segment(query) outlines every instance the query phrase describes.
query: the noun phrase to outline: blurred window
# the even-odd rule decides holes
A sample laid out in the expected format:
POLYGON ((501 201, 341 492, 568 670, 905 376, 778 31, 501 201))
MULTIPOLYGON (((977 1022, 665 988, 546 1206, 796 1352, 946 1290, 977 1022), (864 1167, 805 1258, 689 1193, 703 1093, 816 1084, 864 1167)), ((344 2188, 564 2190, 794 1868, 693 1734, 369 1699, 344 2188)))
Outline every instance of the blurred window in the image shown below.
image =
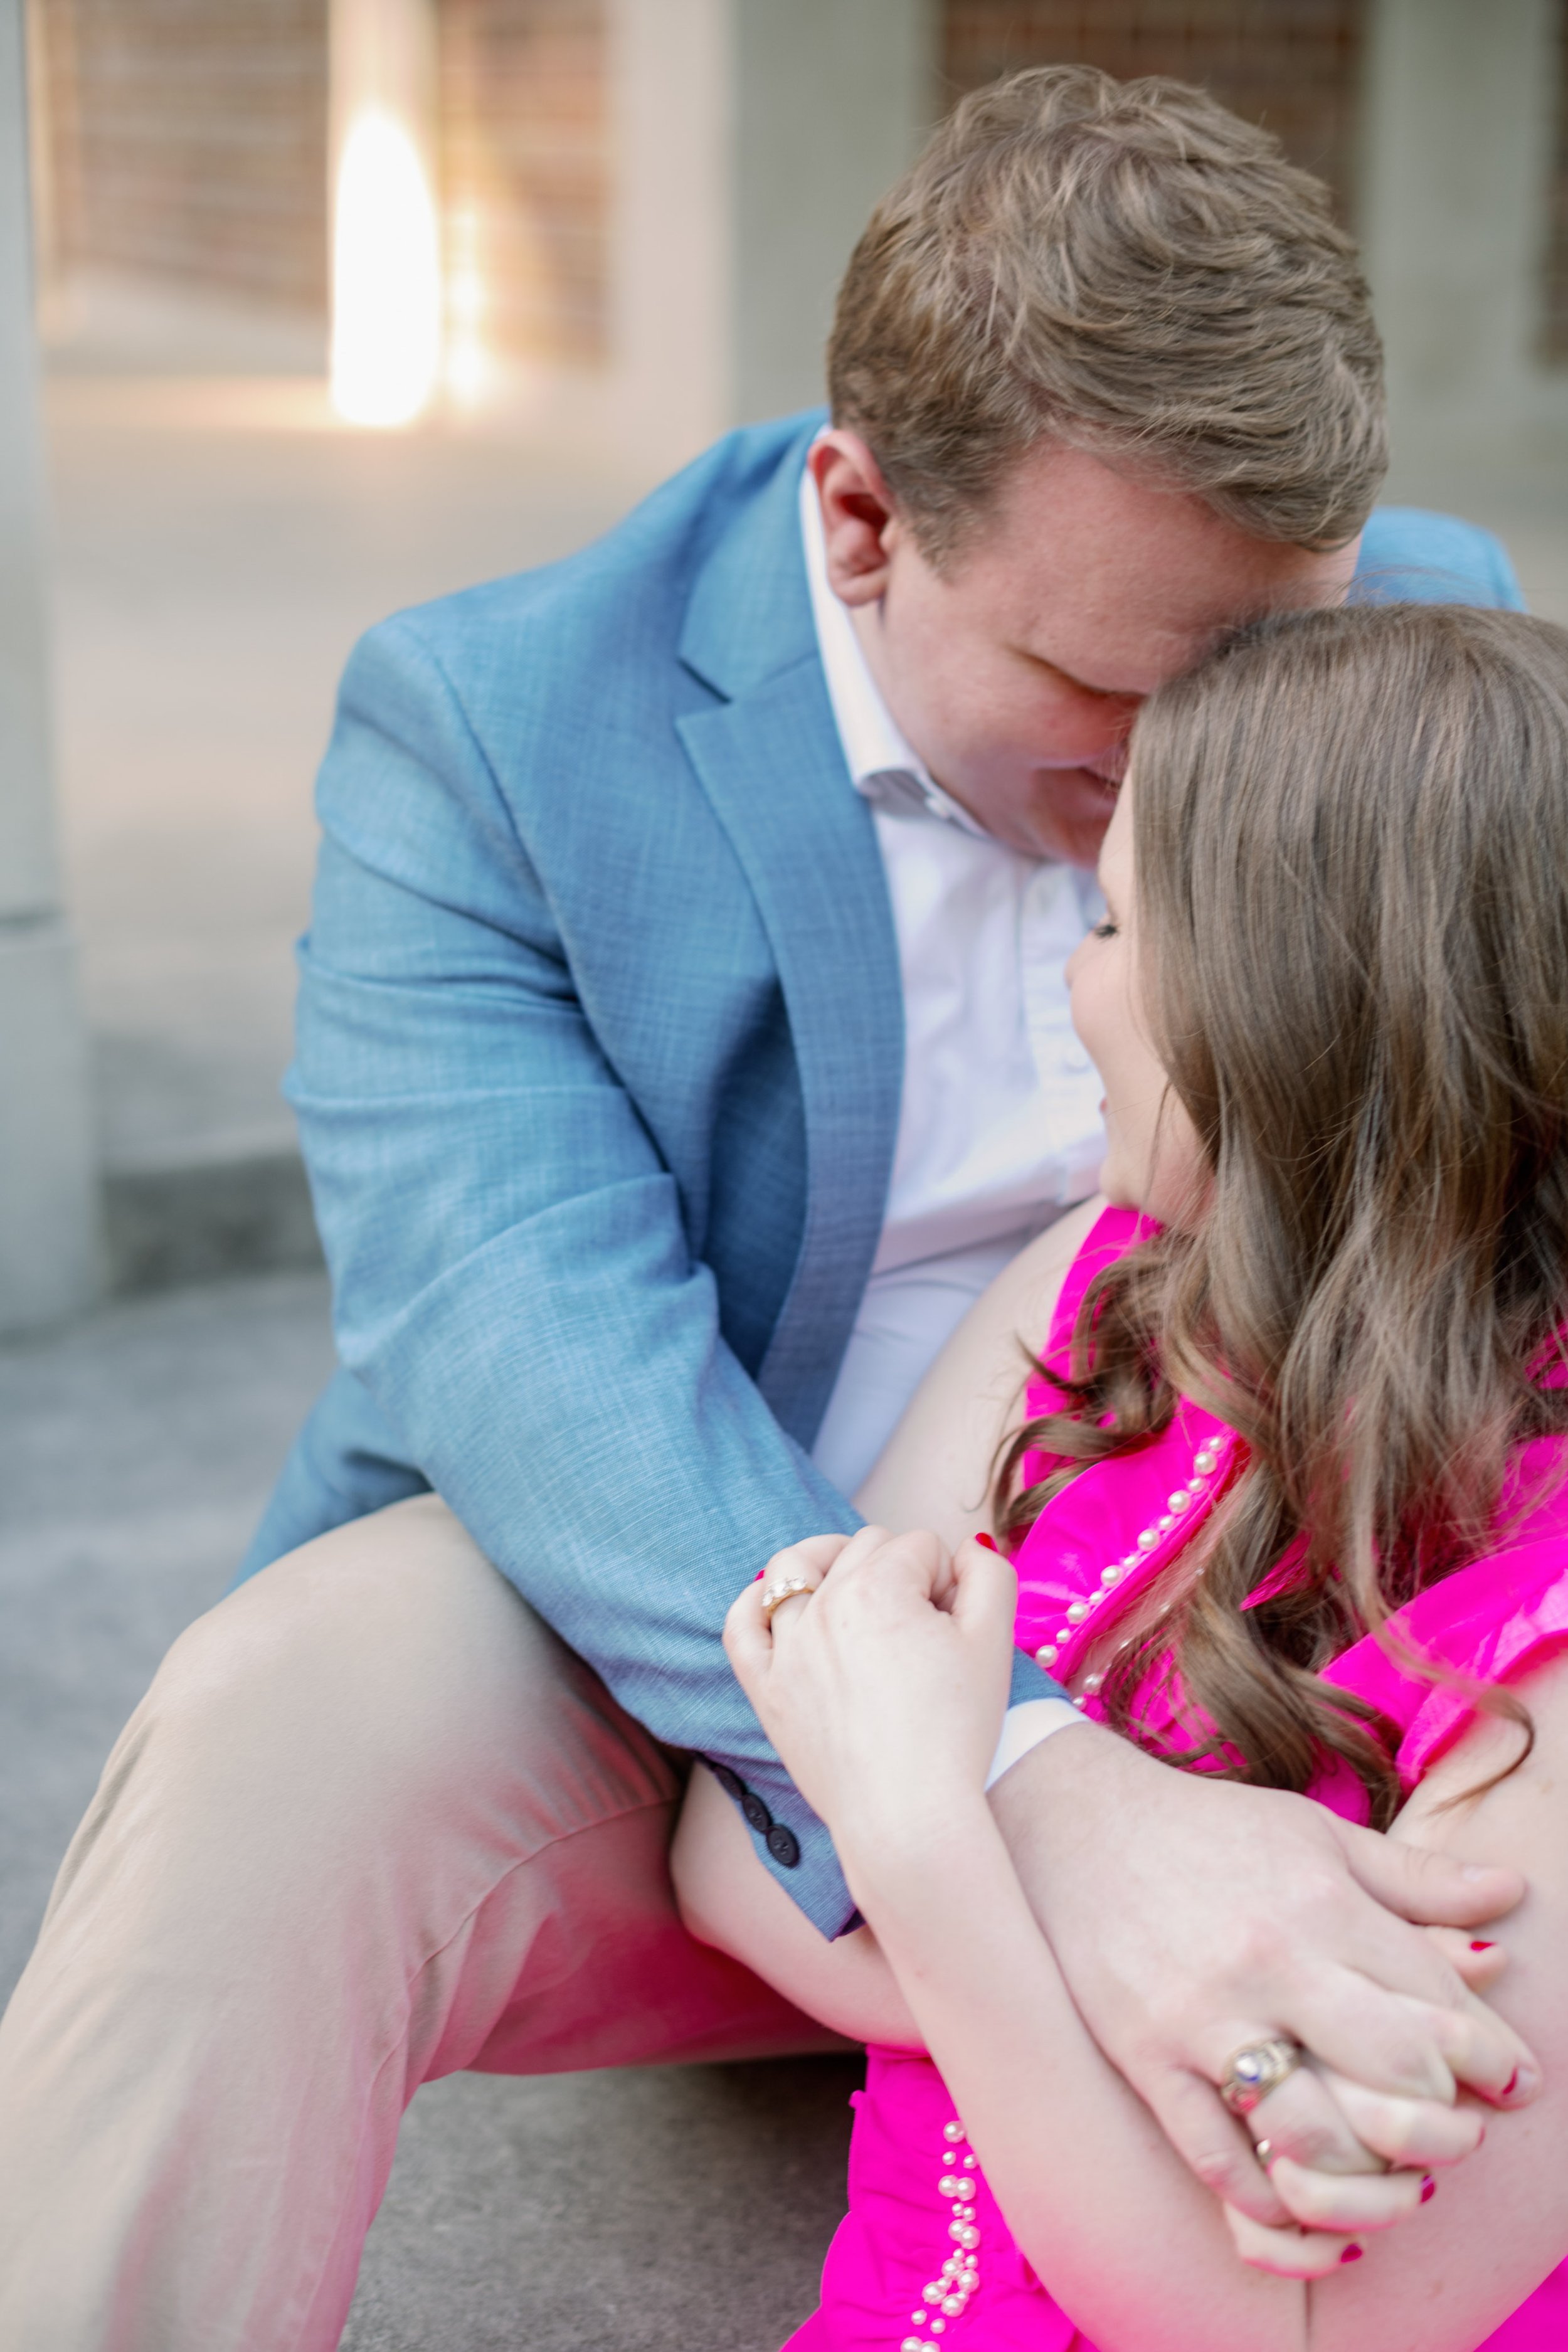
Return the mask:
POLYGON ((327 0, 35 0, 27 14, 34 79, 48 142, 45 268, 52 273, 100 268, 305 311, 325 307, 327 260, 327 0))
POLYGON ((608 356, 610 130, 607 89, 605 0, 440 0, 443 168, 448 297, 458 334, 469 328, 496 353, 592 364, 608 356), (468 305, 482 315, 463 318, 468 305))

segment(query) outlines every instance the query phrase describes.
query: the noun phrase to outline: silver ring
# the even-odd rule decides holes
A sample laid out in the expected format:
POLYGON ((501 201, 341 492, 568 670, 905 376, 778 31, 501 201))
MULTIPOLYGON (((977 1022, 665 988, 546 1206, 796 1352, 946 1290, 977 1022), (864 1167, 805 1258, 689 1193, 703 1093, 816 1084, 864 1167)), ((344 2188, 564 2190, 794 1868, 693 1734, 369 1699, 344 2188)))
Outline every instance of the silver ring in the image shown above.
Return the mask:
POLYGON ((816 1588, 808 1579, 797 1575, 764 1588, 761 1597, 761 1604, 763 1620, 770 1627, 773 1612, 788 1599, 813 1591, 816 1588))
POLYGON ((1233 2115, 1247 2116, 1304 2063, 1306 2053, 1301 2045, 1287 2036, 1272 2036, 1240 2047, 1228 2057, 1218 2087, 1220 2096, 1233 2115))

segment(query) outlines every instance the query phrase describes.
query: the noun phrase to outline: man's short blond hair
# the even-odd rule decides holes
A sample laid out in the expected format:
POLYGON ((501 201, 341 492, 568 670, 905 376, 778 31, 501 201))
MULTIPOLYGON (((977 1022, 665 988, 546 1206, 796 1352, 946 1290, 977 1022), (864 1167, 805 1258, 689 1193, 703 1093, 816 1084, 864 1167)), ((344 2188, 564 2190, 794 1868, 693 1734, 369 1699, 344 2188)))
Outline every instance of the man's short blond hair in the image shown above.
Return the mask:
POLYGON ((870 218, 841 286, 827 360, 834 421, 863 436, 927 551, 940 562, 985 509, 1006 468, 1034 443, 1054 437, 1191 490, 1253 537, 1319 550, 1342 545, 1363 523, 1387 465, 1381 350, 1353 242, 1333 218, 1328 189, 1285 160, 1277 142, 1194 87, 1153 77, 1122 83, 1090 67, 1028 69, 966 97, 870 218))

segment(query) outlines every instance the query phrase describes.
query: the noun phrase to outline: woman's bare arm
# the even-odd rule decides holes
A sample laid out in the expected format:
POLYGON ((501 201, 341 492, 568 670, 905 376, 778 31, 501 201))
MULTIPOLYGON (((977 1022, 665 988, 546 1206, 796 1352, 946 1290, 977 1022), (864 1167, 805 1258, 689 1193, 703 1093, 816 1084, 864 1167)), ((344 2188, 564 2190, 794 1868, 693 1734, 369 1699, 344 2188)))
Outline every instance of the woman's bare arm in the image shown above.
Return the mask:
POLYGON ((855 1501, 866 1518, 893 1531, 929 1527, 952 1549, 967 1536, 989 1525, 987 1493, 996 1447, 1016 1423, 1027 1370, 1026 1352, 1043 1348, 1065 1276, 1106 1203, 1098 1197, 1069 1213, 1011 1261, 977 1300, 931 1367, 855 1501))
POLYGON ((987 1811, 976 1806, 928 1825, 919 1847, 888 1835, 885 1822, 860 1854, 835 1824, 858 1899, 869 1918, 1020 2247, 1052 2294, 1104 2352, 1305 2352, 1308 2302, 1303 2285, 1245 2268, 1237 2259, 1221 2209, 1174 2155, 1154 2118, 1102 2055, 1080 2021, 987 1811))
POLYGON ((1510 1959, 1494 2002, 1544 2062, 1548 2089, 1531 2108, 1489 2118, 1487 2146, 1443 2180, 1432 2206, 1391 2231, 1362 2237, 1365 2258, 1308 2284, 1242 2270, 1219 2209, 1194 2183, 1147 2113, 1083 2030, 984 1807, 971 1801, 938 1822, 925 1803, 917 1832, 900 1839, 882 1819, 868 1838, 834 1824, 851 1880, 1026 2256, 1078 2323, 1107 2352, 1474 2352, 1568 2251, 1568 1658, 1521 1688, 1537 1727, 1536 1751, 1519 1771, 1478 1800, 1444 1811, 1445 1801, 1487 1779, 1518 1735, 1489 1721, 1471 1733, 1406 1807, 1394 1835, 1526 1873, 1531 1892, 1499 1933, 1510 1959))
POLYGON ((1513 1686, 1529 1711, 1536 1732, 1533 1750, 1519 1769, 1487 1790, 1483 1784, 1519 1753, 1521 1733, 1506 1722, 1484 1717, 1420 1784, 1391 1832, 1396 1839, 1471 1861, 1518 1868, 1529 1882, 1527 1896, 1504 1922, 1485 1931, 1506 1948, 1510 1964, 1487 2000, 1530 2042, 1544 2069, 1545 2089, 1531 2107, 1489 2117, 1487 2143, 1442 2185, 1429 2212, 1389 2238, 1372 2241, 1355 2278, 1312 2288, 1311 2352, 1470 2352, 1568 2252, 1568 1654, 1513 1686))
POLYGON ((852 2040, 920 2048, 920 2032, 870 1930, 863 1927, 831 1941, 821 1934, 758 1860, 753 1843, 736 1808, 702 1767, 696 1768, 683 1805, 671 1853, 672 1875, 683 1923, 698 1939, 730 1953, 807 2013, 852 2040))

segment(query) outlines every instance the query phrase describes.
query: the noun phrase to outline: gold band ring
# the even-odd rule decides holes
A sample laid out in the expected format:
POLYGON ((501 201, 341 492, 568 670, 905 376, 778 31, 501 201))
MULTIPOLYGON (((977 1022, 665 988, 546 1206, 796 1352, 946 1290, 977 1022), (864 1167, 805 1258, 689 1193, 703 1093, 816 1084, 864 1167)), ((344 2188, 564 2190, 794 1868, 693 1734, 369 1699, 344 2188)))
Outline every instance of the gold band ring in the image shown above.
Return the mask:
POLYGON ((796 1596, 812 1592, 816 1588, 808 1579, 796 1575, 765 1588, 761 1596, 761 1606, 764 1622, 771 1626, 773 1612, 786 1601, 796 1596))
POLYGON ((1227 2059, 1218 2087, 1221 2098, 1235 2116, 1247 2116, 1303 2064, 1306 2054, 1301 2045, 1286 2036, 1273 2036, 1240 2047, 1227 2059))

